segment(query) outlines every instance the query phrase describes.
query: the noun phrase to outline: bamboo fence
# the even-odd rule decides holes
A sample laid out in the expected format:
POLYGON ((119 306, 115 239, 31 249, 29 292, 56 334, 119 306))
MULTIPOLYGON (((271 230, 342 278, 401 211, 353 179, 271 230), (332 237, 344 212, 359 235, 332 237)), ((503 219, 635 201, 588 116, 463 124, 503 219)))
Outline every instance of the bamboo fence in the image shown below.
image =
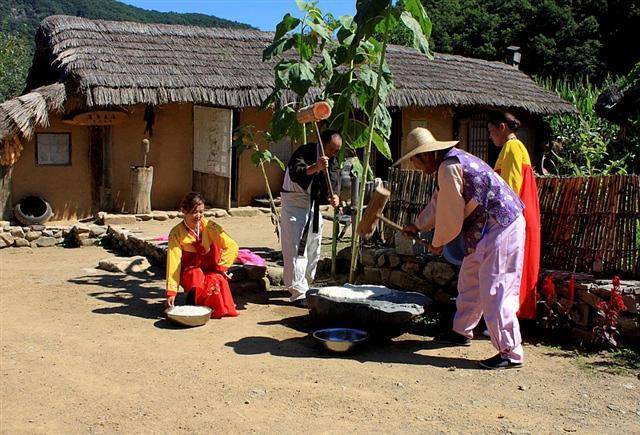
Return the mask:
MULTIPOLYGON (((546 268, 589 273, 594 272, 609 275, 617 274, 627 278, 640 278, 640 175, 616 175, 614 176, 574 177, 569 178, 543 177, 537 179, 540 203, 542 244, 541 255, 541 265, 546 268)), ((428 203, 435 188, 435 178, 415 171, 392 168, 389 172, 389 187, 392 193, 384 215, 402 225, 413 222, 419 213, 428 203)), ((393 231, 385 226, 385 240, 393 242, 393 231)))

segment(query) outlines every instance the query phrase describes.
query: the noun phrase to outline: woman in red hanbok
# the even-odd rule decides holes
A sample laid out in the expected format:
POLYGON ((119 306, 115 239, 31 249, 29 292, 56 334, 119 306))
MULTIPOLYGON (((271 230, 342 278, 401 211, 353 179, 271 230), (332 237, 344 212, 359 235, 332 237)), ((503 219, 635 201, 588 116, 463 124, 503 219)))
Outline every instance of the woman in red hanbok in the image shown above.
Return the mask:
POLYGON ((540 261, 541 235, 540 212, 537 186, 528 151, 522 142, 516 137, 515 133, 520 126, 520 122, 510 113, 495 112, 490 115, 488 127, 491 139, 495 145, 502 148, 494 168, 506 182, 519 196, 525 206, 523 212, 526 223, 525 232, 525 243, 523 268, 520 291, 520 307, 517 316, 522 319, 536 319, 537 287, 540 261))
POLYGON ((226 272, 235 260, 238 252, 238 244, 227 235, 219 225, 203 217, 204 207, 204 199, 197 193, 191 192, 182 200, 180 208, 184 215, 184 220, 170 231, 167 256, 166 283, 166 306, 173 307, 179 285, 186 291, 186 300, 188 305, 206 306, 212 309, 211 318, 238 315, 231 293, 226 272))

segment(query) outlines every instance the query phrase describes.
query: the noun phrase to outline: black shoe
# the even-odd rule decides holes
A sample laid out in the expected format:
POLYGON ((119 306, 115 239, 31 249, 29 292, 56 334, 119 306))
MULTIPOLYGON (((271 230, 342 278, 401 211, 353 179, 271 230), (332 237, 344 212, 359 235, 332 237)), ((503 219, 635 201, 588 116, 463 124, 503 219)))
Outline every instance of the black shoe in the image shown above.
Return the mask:
POLYGON ((502 357, 499 353, 493 357, 479 362, 480 367, 490 370, 499 370, 513 368, 520 368, 523 366, 522 363, 516 363, 511 361, 507 358, 502 357))
POLYGON ((435 336, 433 341, 440 343, 456 346, 469 346, 472 344, 470 339, 459 334, 453 331, 449 331, 435 336))
POLYGON ((293 305, 300 308, 308 308, 308 304, 307 303, 306 298, 301 298, 303 299, 300 299, 293 301, 293 305))

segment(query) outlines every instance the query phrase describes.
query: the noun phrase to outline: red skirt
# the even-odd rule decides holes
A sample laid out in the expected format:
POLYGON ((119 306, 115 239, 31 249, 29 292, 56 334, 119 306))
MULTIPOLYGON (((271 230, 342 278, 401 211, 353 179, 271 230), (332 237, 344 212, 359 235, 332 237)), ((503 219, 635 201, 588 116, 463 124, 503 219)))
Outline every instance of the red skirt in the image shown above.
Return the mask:
POLYGON ((523 165, 522 169, 523 175, 523 180, 519 195, 525 206, 523 213, 526 222, 525 235, 524 259, 520 293, 520 307, 518 313, 518 317, 522 319, 535 319, 537 306, 537 283, 539 274, 541 242, 541 234, 540 211, 538 193, 534 173, 530 165, 523 165))
POLYGON ((217 264, 217 257, 215 249, 211 249, 208 253, 203 254, 188 252, 183 250, 180 283, 185 292, 195 291, 195 305, 206 306, 212 309, 212 313, 211 317, 218 319, 224 316, 238 316, 228 282, 227 278, 222 267, 217 264))

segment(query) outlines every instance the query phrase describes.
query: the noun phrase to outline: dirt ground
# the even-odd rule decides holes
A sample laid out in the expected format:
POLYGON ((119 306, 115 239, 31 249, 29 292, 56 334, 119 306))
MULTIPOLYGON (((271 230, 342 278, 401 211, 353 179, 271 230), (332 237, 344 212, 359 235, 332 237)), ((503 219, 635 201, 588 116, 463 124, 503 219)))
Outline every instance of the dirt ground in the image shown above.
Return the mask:
MULTIPOLYGON (((506 433, 640 433, 640 382, 635 373, 617 375, 582 369, 573 353, 545 346, 526 345, 526 368, 502 372, 478 371, 476 361, 495 354, 488 340, 475 340, 470 348, 438 348, 426 337, 407 334, 388 344, 371 344, 351 356, 337 357, 323 353, 308 335, 311 328, 306 310, 289 306, 282 292, 271 292, 269 296, 236 295, 241 317, 213 320, 201 328, 177 329, 162 319, 163 283, 162 271, 132 276, 104 272, 93 268, 99 260, 113 255, 100 247, 76 248, 7 249, 0 251, 1 406, 0 427, 1 433, 256 433, 431 433, 435 432, 480 433, 495 431, 506 433)), ((244 246, 277 247, 267 220, 260 218, 226 218, 220 222, 244 246)), ((156 224, 160 232, 171 223, 156 224)))

